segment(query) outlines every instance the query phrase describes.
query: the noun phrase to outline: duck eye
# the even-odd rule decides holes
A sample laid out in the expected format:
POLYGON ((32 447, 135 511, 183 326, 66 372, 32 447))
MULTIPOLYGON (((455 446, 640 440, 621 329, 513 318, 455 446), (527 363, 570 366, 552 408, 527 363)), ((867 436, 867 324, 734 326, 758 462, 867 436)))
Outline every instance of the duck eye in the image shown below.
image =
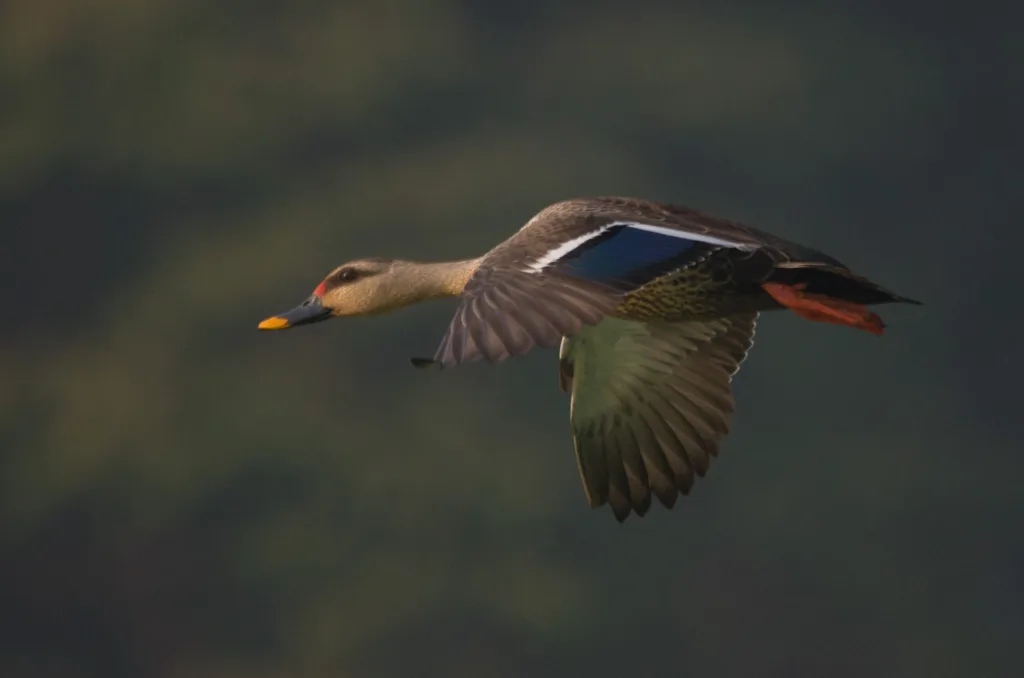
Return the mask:
POLYGON ((343 282, 349 282, 354 280, 358 277, 358 273, 355 269, 351 268, 346 268, 339 271, 336 277, 338 281, 343 282))

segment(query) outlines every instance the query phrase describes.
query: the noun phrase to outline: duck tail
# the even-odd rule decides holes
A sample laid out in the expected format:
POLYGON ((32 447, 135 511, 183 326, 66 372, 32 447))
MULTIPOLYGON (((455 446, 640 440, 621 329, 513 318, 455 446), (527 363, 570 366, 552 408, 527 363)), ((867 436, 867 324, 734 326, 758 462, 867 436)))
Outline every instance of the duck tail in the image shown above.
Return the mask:
POLYGON ((879 336, 883 334, 885 326, 880 316, 868 309, 867 305, 891 303, 908 303, 918 305, 922 302, 895 294, 868 280, 839 266, 801 263, 789 263, 777 267, 762 287, 780 306, 787 308, 799 316, 809 320, 843 325, 866 331, 879 336))
POLYGON ((801 262, 788 262, 776 266, 765 282, 791 286, 803 284, 807 292, 862 305, 870 305, 892 303, 905 303, 922 306, 922 302, 894 293, 861 276, 855 274, 845 267, 828 264, 801 262))

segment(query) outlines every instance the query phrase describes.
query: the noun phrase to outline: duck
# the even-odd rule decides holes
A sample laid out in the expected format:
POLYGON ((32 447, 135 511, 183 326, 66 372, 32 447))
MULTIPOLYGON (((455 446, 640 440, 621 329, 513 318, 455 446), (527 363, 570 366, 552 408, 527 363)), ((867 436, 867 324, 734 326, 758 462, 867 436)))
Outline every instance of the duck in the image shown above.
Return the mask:
POLYGON ((259 322, 260 330, 283 330, 341 317, 378 315, 429 300, 458 297, 458 306, 433 356, 411 358, 414 367, 445 369, 480 360, 496 364, 538 348, 558 348, 558 386, 569 398, 569 417, 577 465, 586 500, 593 509, 607 505, 618 522, 648 513, 653 498, 671 510, 679 497, 689 495, 696 478, 704 478, 730 429, 734 406, 732 381, 752 346, 758 317, 761 312, 786 310, 805 320, 835 324, 882 336, 886 326, 869 305, 921 302, 896 294, 859 275, 829 255, 742 224, 687 207, 631 197, 608 196, 566 199, 542 209, 514 234, 478 258, 433 262, 385 258, 360 258, 335 267, 297 307, 259 322))

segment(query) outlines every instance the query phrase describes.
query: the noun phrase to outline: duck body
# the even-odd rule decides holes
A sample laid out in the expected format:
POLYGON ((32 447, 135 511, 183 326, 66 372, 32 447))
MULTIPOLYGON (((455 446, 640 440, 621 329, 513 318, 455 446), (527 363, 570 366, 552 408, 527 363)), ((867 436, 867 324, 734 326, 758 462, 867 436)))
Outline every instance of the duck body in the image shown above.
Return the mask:
MULTIPOLYGON (((554 204, 537 214, 517 233, 481 258, 462 292, 463 303, 433 359, 445 368, 483 357, 494 363, 537 346, 550 346, 607 316, 639 321, 693 321, 786 308, 808 316, 814 303, 827 299, 832 306, 875 304, 910 300, 894 294, 855 274, 833 257, 758 230, 688 208, 629 198, 608 197, 570 200, 554 204), (779 289, 798 291, 806 304, 795 303, 793 292, 780 298, 779 289)), ((881 321, 873 314, 862 312, 842 323, 880 333, 881 321)), ((830 322, 842 321, 835 313, 830 322)))
POLYGON ((576 456, 586 496, 592 506, 610 505, 620 523, 632 512, 645 515, 654 496, 670 509, 680 494, 688 494, 696 476, 704 476, 729 428, 734 406, 730 383, 751 346, 759 312, 788 308, 801 317, 882 334, 884 323, 866 306, 895 302, 919 303, 883 289, 824 253, 746 226, 685 207, 621 197, 568 199, 545 208, 512 236, 478 259, 432 264, 375 260, 352 261, 331 273, 302 307, 263 322, 260 328, 277 329, 338 315, 364 315, 439 296, 459 296, 460 304, 433 358, 413 358, 416 366, 448 368, 483 358, 495 364, 538 347, 559 346, 559 386, 571 395, 570 412, 576 456))
POLYGON ((772 283, 790 286, 803 284, 810 294, 826 294, 834 298, 861 304, 886 303, 903 299, 853 274, 839 263, 821 254, 815 257, 805 248, 800 248, 803 258, 793 258, 794 252, 779 248, 762 247, 751 251, 723 248, 706 251, 703 258, 686 267, 657 277, 628 293, 611 315, 636 320, 663 320, 680 321, 703 320, 740 313, 786 309, 763 285, 772 283))

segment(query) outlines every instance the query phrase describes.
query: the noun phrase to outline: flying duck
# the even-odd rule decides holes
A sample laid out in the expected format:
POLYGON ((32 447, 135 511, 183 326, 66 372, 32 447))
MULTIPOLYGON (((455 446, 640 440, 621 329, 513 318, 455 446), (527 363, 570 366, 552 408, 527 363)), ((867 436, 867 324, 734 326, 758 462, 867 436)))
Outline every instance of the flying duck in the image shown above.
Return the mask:
POLYGON ((428 263, 379 258, 355 259, 332 270, 300 306, 260 322, 261 330, 281 330, 337 317, 380 314, 430 299, 458 296, 460 303, 433 357, 411 359, 417 367, 450 368, 483 358, 494 364, 536 348, 559 345, 558 380, 561 389, 570 395, 570 418, 577 463, 586 497, 591 507, 609 505, 619 523, 633 512, 642 517, 650 508, 652 493, 668 509, 691 490, 695 476, 703 477, 729 428, 734 405, 730 382, 751 347, 759 312, 786 309, 807 320, 840 324, 881 336, 885 324, 866 306, 894 302, 921 303, 893 293, 860 276, 826 254, 741 224, 684 207, 625 197, 567 199, 544 208, 513 235, 477 259, 428 263))

